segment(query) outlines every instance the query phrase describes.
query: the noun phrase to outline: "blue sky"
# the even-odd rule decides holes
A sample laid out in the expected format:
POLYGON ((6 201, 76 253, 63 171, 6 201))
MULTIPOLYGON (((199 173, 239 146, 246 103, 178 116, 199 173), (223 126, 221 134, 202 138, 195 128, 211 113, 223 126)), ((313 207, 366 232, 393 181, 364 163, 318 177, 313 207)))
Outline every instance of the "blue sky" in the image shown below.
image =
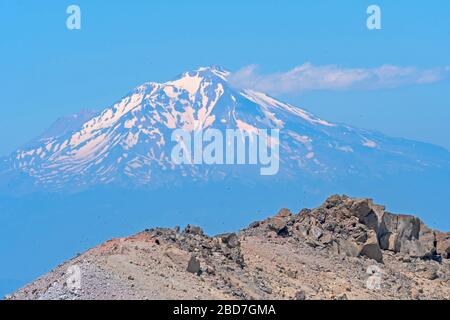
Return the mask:
POLYGON ((107 106, 136 86, 146 81, 165 81, 184 71, 207 65, 221 65, 234 72, 251 65, 258 66, 255 76, 270 79, 274 75, 285 75, 296 67, 309 63, 315 68, 336 69, 346 75, 357 69, 369 73, 386 65, 413 69, 411 79, 399 79, 394 86, 349 85, 338 89, 331 87, 302 90, 291 89, 281 92, 275 88, 270 93, 307 109, 326 119, 377 130, 393 135, 435 143, 450 149, 450 131, 447 124, 450 119, 450 82, 446 74, 439 80, 423 83, 416 81, 423 73, 441 71, 450 66, 450 2, 446 0, 413 2, 404 0, 390 1, 222 1, 99 1, 0 1, 0 87, 1 99, 0 135, 0 154, 4 155, 41 132, 57 118, 87 108, 100 109, 107 106), (369 31, 366 27, 366 8, 371 4, 378 4, 382 11, 382 30, 369 31), (71 31, 66 28, 66 8, 71 4, 79 4, 82 14, 82 30, 71 31))

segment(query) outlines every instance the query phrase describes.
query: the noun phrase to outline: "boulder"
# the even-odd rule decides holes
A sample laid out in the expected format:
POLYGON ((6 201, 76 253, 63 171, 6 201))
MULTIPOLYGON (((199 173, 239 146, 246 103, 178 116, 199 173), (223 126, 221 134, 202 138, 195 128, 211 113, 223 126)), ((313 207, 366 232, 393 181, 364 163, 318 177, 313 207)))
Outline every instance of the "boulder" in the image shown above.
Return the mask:
POLYGON ((396 247, 397 229, 397 215, 386 212, 381 216, 378 232, 379 244, 381 249, 385 250, 396 251, 395 245, 396 247))
POLYGON ((366 232, 360 232, 360 233, 354 236, 356 242, 361 243, 365 243, 368 239, 368 233, 366 232))
POLYGON ((304 290, 299 290, 301 291, 297 291, 294 297, 294 300, 306 300, 306 295, 304 290))
MULTIPOLYGON (((420 226, 418 245, 419 249, 420 249, 418 257, 431 259, 436 256, 436 236, 434 231, 426 226, 425 224, 421 223, 420 226)), ((414 255, 409 254, 412 256, 414 255)))
POLYGON ((313 211, 314 215, 316 221, 321 224, 324 224, 327 218, 327 212, 323 208, 319 208, 313 211))
POLYGON ((351 204, 349 209, 352 215, 357 217, 359 220, 359 222, 363 224, 369 228, 377 232, 378 231, 379 221, 376 211, 372 210, 373 204, 371 199, 354 199, 351 204))
POLYGON ((337 300, 348 300, 348 298, 346 294, 344 293, 338 295, 334 298, 337 300))
POLYGON ((277 235, 281 237, 288 237, 290 235, 289 230, 287 226, 284 227, 277 232, 277 235))
POLYGON ((254 221, 256 222, 252 222, 248 227, 250 229, 259 227, 261 224, 261 222, 259 221, 254 221))
MULTIPOLYGON (((341 239, 336 241, 337 251, 348 256, 366 256, 382 263, 382 250, 387 250, 413 257, 428 259, 450 258, 450 233, 439 233, 429 228, 416 217, 409 215, 399 215, 386 212, 384 206, 377 205, 370 199, 357 199, 335 195, 328 198, 321 207, 310 211, 304 210, 296 217, 295 224, 292 231, 296 236, 305 238, 311 243, 318 247, 319 241, 323 244, 333 243, 334 235, 341 239), (326 237, 326 241, 322 240, 330 231, 332 235, 326 237)), ((279 234, 286 223, 279 221, 272 221, 272 229, 279 234)), ((289 213, 283 211, 278 214, 277 218, 284 217, 284 220, 288 220, 289 213)))
POLYGON ((385 206, 381 205, 379 205, 371 203, 371 207, 373 211, 374 211, 378 218, 378 220, 380 223, 385 212, 385 206))
POLYGON ((300 219, 304 217, 309 217, 310 214, 312 210, 307 208, 302 208, 304 209, 301 209, 299 213, 298 212, 298 216, 300 217, 300 219))
POLYGON ((201 271, 200 263, 194 255, 192 255, 188 263, 187 270, 188 272, 193 273, 199 275, 201 271))
POLYGON ((277 233, 278 236, 288 236, 289 234, 289 232, 287 226, 287 221, 283 218, 278 217, 274 217, 269 220, 268 225, 269 229, 277 233))
POLYGON ((197 235, 204 235, 204 233, 202 229, 200 227, 196 226, 192 226, 188 224, 184 230, 184 233, 188 234, 197 235))
POLYGON ((374 231, 370 231, 368 235, 368 238, 365 243, 361 245, 359 254, 362 256, 365 256, 378 262, 382 263, 383 261, 383 257, 381 249, 380 249, 376 233, 374 231))
POLYGON ((408 253, 410 245, 407 241, 415 240, 419 239, 419 235, 421 222, 418 218, 408 215, 397 215, 386 212, 382 216, 378 232, 379 241, 381 249, 390 250, 396 252, 403 252, 408 253))
POLYGON ((305 238, 308 237, 309 232, 309 228, 305 226, 300 224, 296 224, 294 227, 294 232, 297 236, 305 238))
POLYGON ((230 248, 235 248, 240 246, 240 242, 236 233, 228 233, 230 234, 225 234, 220 236, 222 242, 228 246, 230 248))
POLYGON ((332 234, 331 233, 327 233, 325 234, 320 238, 320 242, 324 244, 328 244, 332 243, 334 239, 332 234))
POLYGON ((439 274, 437 269, 432 267, 428 269, 424 272, 424 277, 429 280, 433 281, 434 280, 439 279, 439 274))
POLYGON ((290 210, 285 208, 281 208, 283 209, 280 209, 276 216, 281 218, 285 218, 291 216, 292 214, 290 210))
POLYGON ((394 252, 398 252, 398 250, 396 250, 397 236, 397 234, 396 233, 386 232, 379 236, 379 244, 381 249, 386 250, 392 251, 394 252))
POLYGON ((436 235, 436 253, 445 259, 450 259, 450 232, 446 233, 441 232, 437 232, 436 235))
POLYGON ((398 234, 397 241, 400 241, 400 243, 405 240, 418 239, 420 230, 421 221, 417 218, 413 216, 407 215, 398 215, 397 218, 397 232, 398 234))
POLYGON ((321 238, 323 234, 323 230, 317 226, 312 226, 309 233, 311 237, 315 240, 319 240, 321 238))
POLYGON ((341 205, 342 205, 344 200, 348 199, 348 196, 333 195, 326 199, 323 205, 326 209, 329 209, 337 207, 341 205))
POLYGON ((358 245, 354 242, 350 240, 340 239, 339 238, 338 245, 339 253, 345 255, 349 257, 358 257, 360 253, 360 249, 358 245))
POLYGON ((190 254, 176 247, 169 246, 164 252, 164 256, 168 257, 173 264, 179 266, 180 268, 184 268, 188 263, 190 258, 190 254))

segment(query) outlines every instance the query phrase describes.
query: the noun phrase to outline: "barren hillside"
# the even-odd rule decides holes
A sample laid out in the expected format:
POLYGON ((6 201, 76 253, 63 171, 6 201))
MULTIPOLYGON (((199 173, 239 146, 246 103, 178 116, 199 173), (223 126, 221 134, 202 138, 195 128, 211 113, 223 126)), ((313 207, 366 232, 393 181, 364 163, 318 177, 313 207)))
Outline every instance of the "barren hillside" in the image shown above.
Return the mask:
POLYGON ((237 233, 208 236, 198 227, 188 226, 184 229, 150 229, 130 237, 110 240, 59 266, 51 272, 6 298, 11 299, 450 299, 450 234, 432 230, 414 216, 390 214, 381 206, 373 204, 370 199, 355 199, 344 196, 331 196, 321 207, 311 210, 305 209, 295 214, 286 209, 281 209, 276 216, 254 223, 237 233))

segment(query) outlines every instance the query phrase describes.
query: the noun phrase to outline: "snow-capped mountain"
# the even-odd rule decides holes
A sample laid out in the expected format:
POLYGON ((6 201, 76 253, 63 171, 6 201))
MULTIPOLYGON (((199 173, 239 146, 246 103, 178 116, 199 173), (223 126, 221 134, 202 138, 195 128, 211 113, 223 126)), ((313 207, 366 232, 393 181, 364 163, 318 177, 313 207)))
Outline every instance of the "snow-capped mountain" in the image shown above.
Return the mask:
POLYGON ((2 160, 0 177, 4 185, 14 189, 14 184, 25 185, 31 190, 75 190, 88 188, 98 185, 114 185, 152 188, 182 181, 203 181, 229 179, 257 179, 258 173, 252 166, 196 165, 175 165, 170 158, 174 144, 170 136, 174 129, 181 128, 189 132, 205 128, 234 129, 251 132, 261 129, 280 129, 280 162, 278 174, 268 179, 281 181, 297 179, 306 176, 322 179, 333 179, 346 176, 375 177, 390 173, 405 172, 419 172, 434 168, 449 168, 450 156, 448 151, 431 145, 390 137, 377 133, 323 120, 300 108, 277 100, 263 93, 233 87, 228 80, 230 72, 218 67, 206 67, 184 73, 176 79, 163 83, 148 82, 136 88, 113 105, 98 113, 88 112, 62 119, 36 140, 2 160))
POLYGON ((146 83, 136 88, 112 106, 98 112, 84 111, 78 114, 60 119, 44 133, 0 161, 0 250, 2 259, 10 262, 0 266, 0 272, 4 278, 30 280, 73 255, 105 240, 159 225, 171 227, 191 223, 203 226, 208 233, 222 233, 242 227, 255 220, 263 220, 283 205, 297 212, 301 208, 315 206, 331 193, 346 193, 358 197, 372 197, 392 210, 416 214, 433 227, 448 231, 450 224, 447 205, 441 200, 450 198, 450 154, 444 149, 431 145, 390 137, 377 133, 323 120, 300 108, 277 100, 262 93, 234 88, 228 80, 230 74, 221 68, 211 67, 188 72, 173 80, 163 83, 146 83), (261 176, 258 165, 175 165, 170 158, 174 144, 170 136, 176 127, 191 131, 203 128, 239 129, 245 132, 268 128, 279 128, 279 173, 272 176, 261 176))

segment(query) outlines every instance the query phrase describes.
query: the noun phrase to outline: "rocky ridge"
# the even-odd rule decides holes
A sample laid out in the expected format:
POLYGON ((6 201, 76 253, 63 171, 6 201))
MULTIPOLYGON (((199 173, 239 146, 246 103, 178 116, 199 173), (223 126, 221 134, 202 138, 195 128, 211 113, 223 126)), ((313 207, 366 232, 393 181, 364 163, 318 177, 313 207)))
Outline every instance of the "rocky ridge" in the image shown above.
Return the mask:
POLYGON ((450 234, 430 229, 419 219, 413 216, 392 214, 369 199, 358 199, 336 195, 330 197, 317 209, 303 209, 297 215, 286 209, 281 209, 276 216, 252 224, 239 232, 208 236, 198 227, 188 225, 183 231, 178 227, 172 229, 162 228, 150 229, 128 238, 113 239, 61 265, 51 272, 6 298, 11 299, 301 299, 450 299, 450 234), (71 278, 68 271, 71 266, 78 266, 80 273, 81 287, 73 288, 67 280, 71 278))

